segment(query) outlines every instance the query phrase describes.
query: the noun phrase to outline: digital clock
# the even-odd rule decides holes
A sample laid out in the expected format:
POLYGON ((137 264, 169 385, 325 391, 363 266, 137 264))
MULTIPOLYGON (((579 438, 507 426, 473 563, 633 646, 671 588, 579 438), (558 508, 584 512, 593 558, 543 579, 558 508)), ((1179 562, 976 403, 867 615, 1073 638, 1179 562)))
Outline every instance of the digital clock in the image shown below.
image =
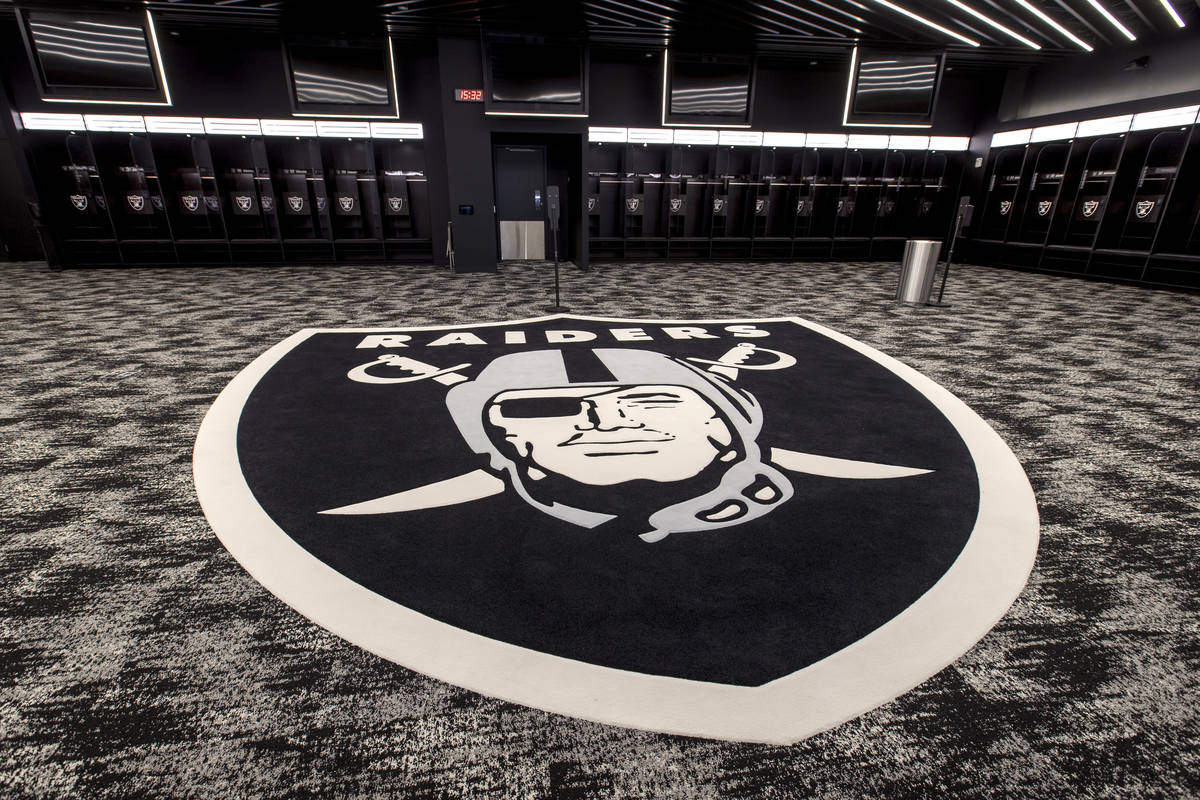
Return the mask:
POLYGON ((455 89, 455 100, 459 102, 483 102, 483 91, 480 89, 455 89))

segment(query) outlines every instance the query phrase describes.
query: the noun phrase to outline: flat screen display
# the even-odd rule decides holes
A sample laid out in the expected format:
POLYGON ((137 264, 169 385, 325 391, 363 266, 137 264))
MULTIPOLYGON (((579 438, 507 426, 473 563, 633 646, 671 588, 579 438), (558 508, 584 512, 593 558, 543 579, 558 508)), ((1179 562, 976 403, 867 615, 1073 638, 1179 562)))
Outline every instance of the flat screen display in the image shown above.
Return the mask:
POLYGON ((292 44, 289 48, 293 85, 296 103, 306 105, 337 106, 389 106, 392 101, 388 63, 389 55, 386 46, 343 46, 292 44))
POLYGON ((927 116, 931 113, 940 64, 939 56, 913 55, 888 55, 884 56, 865 56, 858 64, 852 108, 854 115, 871 116, 927 116))
POLYGON ((43 83, 47 89, 156 90, 158 83, 145 27, 141 17, 133 15, 126 17, 90 17, 86 15, 31 11, 24 14, 26 27, 43 83))
POLYGON ((582 53, 578 46, 566 45, 492 42, 489 47, 491 101, 495 102, 577 105, 583 103, 582 53))
POLYGON ((727 64, 680 60, 673 60, 671 65, 669 109, 672 116, 728 117, 732 119, 745 120, 748 113, 751 71, 749 64, 727 64))

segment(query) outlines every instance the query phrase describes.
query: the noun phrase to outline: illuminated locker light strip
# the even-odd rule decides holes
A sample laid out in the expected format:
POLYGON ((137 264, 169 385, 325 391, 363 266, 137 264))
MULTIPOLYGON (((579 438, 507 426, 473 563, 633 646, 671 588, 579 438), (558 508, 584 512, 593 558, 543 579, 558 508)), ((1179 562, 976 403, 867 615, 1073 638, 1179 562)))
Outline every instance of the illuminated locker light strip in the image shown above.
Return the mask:
POLYGON ((219 135, 261 135, 261 128, 258 119, 208 118, 204 118, 205 133, 219 135))
POLYGON ((1196 121, 1200 106, 1194 105, 1189 106, 1137 114, 1132 118, 1131 131, 1147 130, 1166 127, 1190 125, 1196 121))
POLYGON ((370 126, 371 136, 375 138, 390 138, 423 140, 423 125, 419 123, 382 123, 372 122, 370 126))
POLYGON ((1002 24, 958 0, 946 0, 952 5, 982 21, 1031 48, 1036 50, 1040 50, 1041 46, 1002 24))
POLYGON ((1072 122, 1038 127, 1033 129, 1029 139, 1030 143, 1068 139, 1075 137, 1077 128, 1077 123, 1072 122))
POLYGON ((535 112, 501 111, 485 111, 485 115, 490 116, 538 117, 582 118, 586 118, 589 115, 585 113, 535 112))
POLYGON ((775 147, 801 147, 805 146, 806 140, 806 133, 772 132, 765 132, 763 135, 763 145, 775 147))
POLYGON ((312 120, 293 120, 261 119, 260 124, 262 135, 316 136, 316 123, 312 120))
POLYGON ((653 129, 631 128, 628 131, 628 142, 646 144, 650 143, 663 144, 669 144, 673 143, 673 131, 670 129, 653 129))
POLYGON ((808 133, 806 140, 806 146, 816 148, 824 147, 827 148, 845 148, 847 140, 847 134, 826 134, 808 133))
POLYGON ((625 128, 601 127, 589 127, 588 132, 588 142, 626 143, 628 138, 628 130, 625 128))
POLYGON ((890 2, 890 0, 872 0, 876 3, 919 22, 927 26, 961 41, 971 46, 976 47, 980 46, 979 42, 942 26, 930 20, 915 13, 890 2))
POLYGON ((889 136, 885 134, 884 135, 864 134, 849 134, 846 147, 862 149, 887 149, 889 145, 889 136))
MULTIPOLYGON (((680 129, 673 132, 674 140, 674 144, 695 145, 716 145, 719 141, 719 133, 714 130, 700 130, 680 129)), ((802 137, 804 134, 796 134, 802 137)))
POLYGON ((1076 137, 1086 137, 1116 133, 1124 133, 1129 131, 1134 115, 1129 114, 1081 121, 1078 125, 1076 137))
POLYGON ((29 130, 85 130, 83 115, 75 113, 61 113, 21 112, 20 117, 23 128, 29 130))
POLYGON ((1186 24, 1169 1, 1170 0, 1160 0, 1160 2, 1171 18, 1174 23, 1180 28, 1184 28, 1186 24))
POLYGON ((133 115, 105 115, 85 114, 84 119, 87 130, 102 132, 146 132, 146 127, 142 117, 133 115))
POLYGON ((1078 37, 1049 16, 1026 0, 1015 0, 1021 7, 1032 14, 1077 45, 1087 52, 1092 52, 1094 48, 1089 44, 1078 37))
POLYGON ((1087 0, 1087 2, 1103 16, 1105 17, 1108 22, 1127 38, 1131 41, 1136 41, 1136 36, 1131 32, 1102 5, 1096 0, 1087 0))
POLYGON ((203 119, 198 117, 174 117, 146 116, 144 120, 147 131, 154 133, 205 134, 203 119))
POLYGON ((930 148, 930 136, 902 135, 890 135, 888 145, 890 148, 897 149, 922 150, 930 148))
POLYGON ((160 50, 155 25, 151 13, 147 8, 145 12, 150 40, 154 53, 158 78, 163 91, 164 101, 84 99, 48 98, 43 98, 44 102, 80 104, 126 105, 147 106, 169 106, 173 105, 160 50))
POLYGON ((1020 130, 999 132, 993 134, 991 141, 991 147, 1006 146, 1020 144, 1027 144, 1032 133, 1032 129, 1024 129, 1020 130))
POLYGON ((970 140, 969 137, 930 136, 929 150, 954 151, 966 151, 969 147, 970 140))
POLYGON ((732 146, 745 146, 762 147, 763 132, 728 130, 720 130, 719 135, 718 144, 732 146))
POLYGON ((317 120, 316 125, 317 136, 331 138, 335 137, 356 138, 370 138, 371 130, 369 122, 345 121, 337 121, 317 120))

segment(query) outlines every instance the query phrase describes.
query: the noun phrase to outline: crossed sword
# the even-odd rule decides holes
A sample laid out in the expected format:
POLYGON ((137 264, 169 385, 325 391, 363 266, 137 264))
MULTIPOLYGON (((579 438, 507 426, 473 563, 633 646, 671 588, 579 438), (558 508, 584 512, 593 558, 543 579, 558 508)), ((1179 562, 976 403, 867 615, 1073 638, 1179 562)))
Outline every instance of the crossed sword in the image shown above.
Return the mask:
MULTIPOLYGON (((477 469, 464 474, 385 496, 319 512, 328 515, 377 515, 456 505, 483 499, 502 493, 507 489, 506 483, 485 470, 477 469)), ((792 472, 839 479, 873 480, 909 477, 933 472, 926 469, 830 457, 773 447, 768 455, 771 462, 792 472)), ((469 379, 458 372, 472 365, 468 363, 442 368, 405 356, 389 353, 349 371, 347 377, 357 382, 376 384, 406 383, 427 379, 449 386, 469 379), (369 370, 378 365, 388 365, 408 373, 402 377, 379 377, 369 370)), ((740 370, 774 370, 792 366, 797 362, 793 356, 749 343, 739 343, 715 361, 688 357, 691 362, 708 365, 707 371, 735 380, 740 370), (758 353, 774 355, 777 360, 763 365, 750 365, 745 363, 758 353)))

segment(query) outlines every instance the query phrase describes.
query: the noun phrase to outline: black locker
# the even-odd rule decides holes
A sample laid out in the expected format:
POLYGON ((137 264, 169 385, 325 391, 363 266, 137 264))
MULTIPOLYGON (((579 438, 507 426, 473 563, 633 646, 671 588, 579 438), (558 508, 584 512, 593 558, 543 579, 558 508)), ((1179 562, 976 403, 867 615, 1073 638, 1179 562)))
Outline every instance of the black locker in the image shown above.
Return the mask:
POLYGON ((1022 198, 1018 204, 1018 224, 1010 239, 1018 242, 1041 245, 1045 243, 1059 204, 1071 144, 1064 142, 1051 142, 1036 148, 1028 161, 1032 169, 1022 198))
POLYGON ((1027 147, 1013 147, 1003 149, 994 154, 993 163, 982 211, 982 219, 979 225, 979 238, 994 241, 1006 241, 1014 216, 1014 211, 1021 187, 1023 167, 1027 151, 1027 147))

